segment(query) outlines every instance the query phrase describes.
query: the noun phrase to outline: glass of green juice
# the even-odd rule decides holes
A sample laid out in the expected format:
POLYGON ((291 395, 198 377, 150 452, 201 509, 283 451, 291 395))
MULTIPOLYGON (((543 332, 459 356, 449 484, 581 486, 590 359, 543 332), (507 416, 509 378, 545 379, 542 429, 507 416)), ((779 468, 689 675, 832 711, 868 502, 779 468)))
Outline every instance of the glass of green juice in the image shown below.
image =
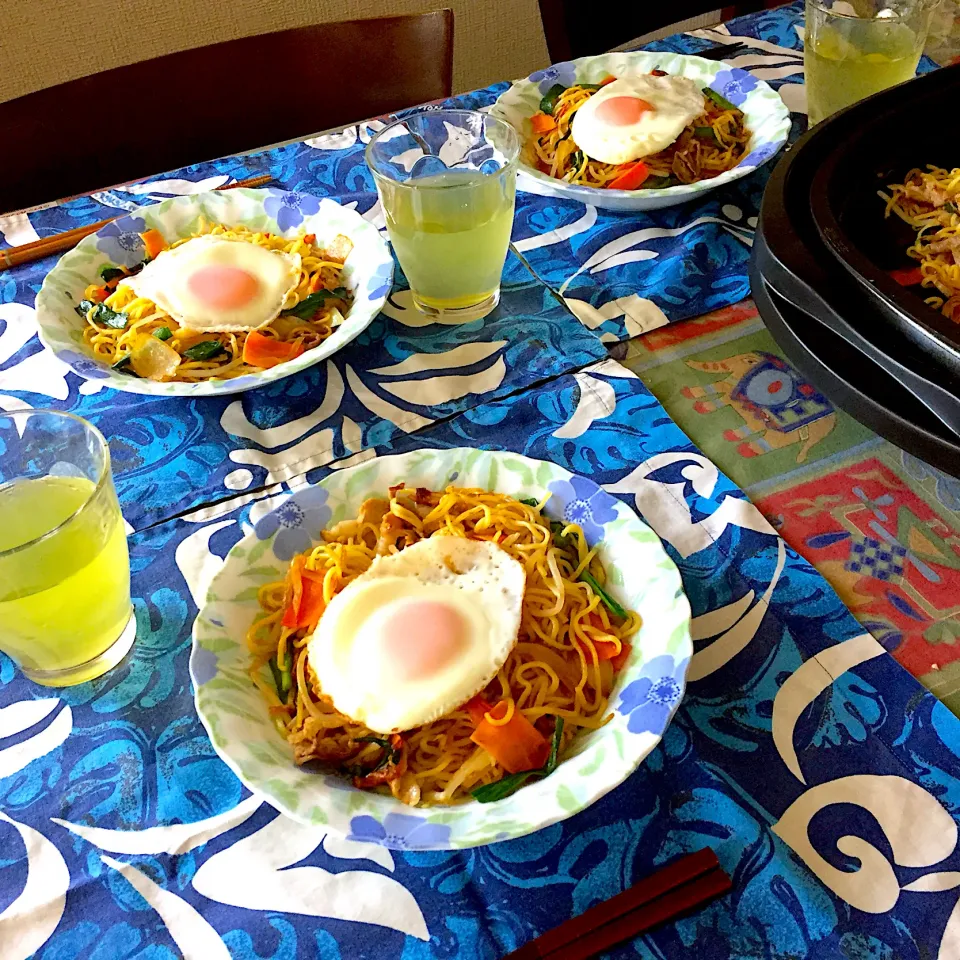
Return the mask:
POLYGON ((507 122, 473 111, 427 109, 383 128, 366 148, 366 161, 375 179, 391 243, 411 289, 413 302, 419 311, 439 323, 467 322, 487 316, 499 303, 501 278, 513 223, 517 165, 520 149, 519 136, 507 122))
POLYGON ((914 76, 925 44, 931 12, 937 0, 806 0, 805 12, 804 61, 809 124, 813 125, 846 107, 914 76))
POLYGON ((115 666, 129 650, 137 632, 131 606, 129 562, 125 528, 113 482, 108 444, 96 427, 74 415, 55 411, 26 409, 0 414, 0 651, 12 657, 29 679, 47 686, 68 686, 95 678, 115 666))

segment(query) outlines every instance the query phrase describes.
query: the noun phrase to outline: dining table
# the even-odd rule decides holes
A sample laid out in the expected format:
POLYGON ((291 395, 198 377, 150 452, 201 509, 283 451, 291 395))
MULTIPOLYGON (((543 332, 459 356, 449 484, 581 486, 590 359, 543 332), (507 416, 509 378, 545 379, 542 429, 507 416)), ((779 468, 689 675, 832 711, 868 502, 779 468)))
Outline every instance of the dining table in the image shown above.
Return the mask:
MULTIPOLYGON (((138 639, 122 664, 98 679, 62 690, 34 685, 0 653, 0 960, 320 957, 324 960, 495 960, 687 852, 710 846, 733 881, 729 895, 604 954, 616 958, 918 958, 960 958, 960 721, 952 710, 960 699, 960 484, 873 434, 837 408, 787 362, 749 300, 748 263, 768 166, 679 207, 629 214, 520 190, 500 305, 484 320, 435 324, 416 311, 400 267, 384 310, 360 336, 319 365, 238 396, 191 398, 123 394, 73 372, 38 340, 33 301, 55 257, 0 272, 0 409, 66 409, 94 423, 107 438, 128 535, 138 639), (271 513, 292 530, 309 521, 312 484, 336 471, 391 453, 456 447, 514 451, 589 477, 637 511, 678 566, 691 607, 694 646, 684 699, 658 746, 623 784, 580 813, 526 836, 463 850, 426 849, 415 808, 351 838, 287 818, 247 789, 218 756, 195 711, 189 667, 192 621, 228 551, 271 513)), ((209 162, 0 219, 0 247, 14 246, 133 210, 143 204, 269 173, 282 194, 281 227, 293 228, 330 196, 386 231, 363 151, 385 117, 297 142, 209 162)), ((791 142, 805 130, 802 2, 657 41, 647 49, 695 54, 724 43, 743 43, 729 65, 744 70, 734 101, 762 80, 777 89, 792 114, 791 142)), ((680 667, 657 657, 637 689, 638 726, 662 676, 680 667)), ((454 97, 445 105, 488 110, 508 82, 454 97)), ((569 69, 559 63, 533 76, 552 84, 569 69)), ((106 228, 100 244, 124 246, 123 231, 106 228)))

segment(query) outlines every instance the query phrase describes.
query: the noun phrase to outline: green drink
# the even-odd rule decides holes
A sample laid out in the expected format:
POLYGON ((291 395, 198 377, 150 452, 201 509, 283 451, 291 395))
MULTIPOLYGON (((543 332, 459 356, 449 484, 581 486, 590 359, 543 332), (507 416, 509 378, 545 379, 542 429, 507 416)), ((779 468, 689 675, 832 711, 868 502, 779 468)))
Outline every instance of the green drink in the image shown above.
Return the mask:
POLYGON ((841 0, 806 0, 805 77, 809 121, 812 125, 853 104, 882 90, 908 80, 915 75, 926 37, 929 12, 925 0, 859 0, 854 4, 841 0))
POLYGON ((418 180, 416 191, 388 186, 382 192, 390 201, 383 204, 390 238, 417 301, 439 312, 470 307, 489 299, 498 291, 513 222, 515 178, 505 181, 473 172, 452 172, 418 180))
POLYGON ((40 684, 66 686, 92 679, 114 666, 128 651, 136 631, 131 613, 128 553, 124 525, 109 470, 109 458, 103 438, 81 419, 48 411, 25 411, 0 417, 0 443, 6 440, 0 496, 0 649, 16 661, 27 676, 40 684))
POLYGON ((498 119, 470 111, 428 110, 386 127, 370 143, 365 154, 378 189, 391 243, 411 288, 416 309, 439 322, 466 322, 487 316, 499 302, 501 276, 508 249, 513 218, 519 139, 512 127, 498 119))

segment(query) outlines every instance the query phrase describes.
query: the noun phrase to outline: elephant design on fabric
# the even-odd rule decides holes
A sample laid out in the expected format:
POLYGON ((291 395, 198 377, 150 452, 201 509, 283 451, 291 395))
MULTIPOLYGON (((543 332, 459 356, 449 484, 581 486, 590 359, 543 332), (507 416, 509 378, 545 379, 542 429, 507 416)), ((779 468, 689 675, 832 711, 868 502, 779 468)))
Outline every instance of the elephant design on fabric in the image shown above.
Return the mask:
POLYGON ((727 374, 724 378, 704 386, 686 386, 681 391, 684 396, 694 400, 693 408, 697 413, 708 414, 728 406, 733 408, 745 422, 742 427, 724 430, 724 439, 739 443, 738 452, 745 457, 761 456, 772 451, 799 444, 796 461, 803 464, 813 446, 831 433, 836 423, 836 413, 827 398, 805 381, 781 357, 762 351, 753 351, 714 362, 686 360, 687 366, 701 372, 727 374))

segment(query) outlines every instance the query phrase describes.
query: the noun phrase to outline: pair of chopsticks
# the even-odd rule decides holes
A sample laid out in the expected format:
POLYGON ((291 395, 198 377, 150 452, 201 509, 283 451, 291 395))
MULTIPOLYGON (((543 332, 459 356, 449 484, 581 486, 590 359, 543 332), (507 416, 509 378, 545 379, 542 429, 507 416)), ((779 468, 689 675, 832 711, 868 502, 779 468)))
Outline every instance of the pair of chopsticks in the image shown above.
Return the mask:
MULTIPOLYGON (((116 217, 79 227, 26 244, 0 251, 0 271, 38 260, 50 255, 71 249, 85 237, 94 233, 124 214, 120 214, 116 217)), ((269 175, 263 175, 215 188, 219 191, 243 187, 259 187, 271 181, 273 177, 269 175)))
POLYGON ((506 956, 502 960, 586 960, 622 942, 698 909, 730 890, 732 885, 730 878, 720 867, 716 854, 711 849, 704 849, 673 862, 625 891, 548 931, 506 956))

